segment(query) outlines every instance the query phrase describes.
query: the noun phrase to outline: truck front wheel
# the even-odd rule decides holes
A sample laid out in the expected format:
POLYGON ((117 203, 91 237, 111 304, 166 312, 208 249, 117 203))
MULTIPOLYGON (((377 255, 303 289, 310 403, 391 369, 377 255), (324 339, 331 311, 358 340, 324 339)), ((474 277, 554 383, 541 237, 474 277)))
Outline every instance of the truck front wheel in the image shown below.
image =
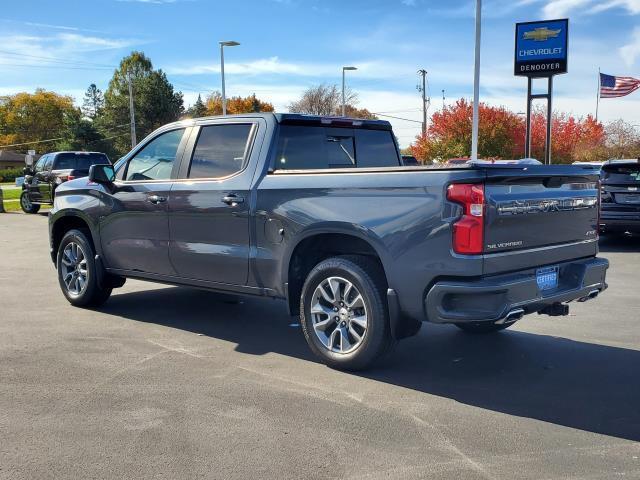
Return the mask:
POLYGON ((388 351, 393 344, 393 339, 390 332, 388 312, 385 302, 386 281, 380 267, 375 261, 363 256, 352 255, 329 258, 318 264, 309 274, 302 289, 300 307, 301 326, 306 340, 312 351, 326 364, 334 368, 346 370, 357 370, 366 368, 388 351))
POLYGON ((95 251, 88 237, 89 232, 85 230, 73 229, 65 234, 60 243, 57 254, 57 273, 60 286, 65 297, 72 305, 82 307, 97 307, 104 303, 111 294, 112 288, 101 287, 97 278, 98 273, 95 261, 95 251))

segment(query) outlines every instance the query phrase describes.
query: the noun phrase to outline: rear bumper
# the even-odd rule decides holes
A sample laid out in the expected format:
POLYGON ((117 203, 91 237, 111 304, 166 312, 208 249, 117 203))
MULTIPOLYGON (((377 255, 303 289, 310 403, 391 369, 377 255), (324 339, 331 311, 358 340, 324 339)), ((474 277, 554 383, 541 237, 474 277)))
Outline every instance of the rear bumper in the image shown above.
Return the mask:
POLYGON ((495 322, 504 319, 511 311, 517 311, 523 314, 538 312, 557 303, 563 303, 587 297, 608 288, 605 279, 609 261, 602 258, 588 258, 558 264, 559 270, 558 287, 552 290, 540 291, 537 284, 535 268, 506 274, 461 281, 449 280, 435 283, 423 300, 427 321, 438 323, 452 323, 490 321, 495 322))
POLYGON ((640 232, 640 207, 634 211, 626 212, 601 210, 600 224, 600 228, 606 230, 614 230, 627 231, 640 232))

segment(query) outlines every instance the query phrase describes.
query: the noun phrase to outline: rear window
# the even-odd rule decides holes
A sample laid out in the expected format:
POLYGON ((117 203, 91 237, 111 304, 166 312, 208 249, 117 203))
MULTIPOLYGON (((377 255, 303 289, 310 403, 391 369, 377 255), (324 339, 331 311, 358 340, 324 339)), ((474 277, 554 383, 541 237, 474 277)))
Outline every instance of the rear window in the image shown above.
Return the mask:
POLYGON ((602 174, 602 179, 611 182, 634 183, 640 183, 640 164, 636 165, 605 165, 602 169, 601 176, 602 174))
POLYGON ((400 165, 400 158, 391 131, 295 125, 281 125, 280 131, 275 169, 306 169, 388 167, 400 165))
POLYGON ((110 163, 109 159, 105 154, 97 153, 61 153, 56 156, 54 169, 60 170, 69 169, 88 170, 91 165, 110 163))

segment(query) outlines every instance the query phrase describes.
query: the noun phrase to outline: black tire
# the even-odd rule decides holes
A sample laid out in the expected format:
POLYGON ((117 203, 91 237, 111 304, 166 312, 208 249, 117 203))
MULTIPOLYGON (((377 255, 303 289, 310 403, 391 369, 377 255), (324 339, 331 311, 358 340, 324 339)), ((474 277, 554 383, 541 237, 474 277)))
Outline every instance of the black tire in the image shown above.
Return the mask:
MULTIPOLYGON (((101 305, 108 299, 112 292, 112 288, 102 288, 98 285, 97 276, 97 268, 95 262, 95 252, 92 244, 89 239, 90 235, 86 230, 73 229, 68 231, 63 237, 58 248, 56 261, 58 280, 62 291, 65 297, 72 305, 80 307, 96 307, 101 305), (81 251, 85 266, 83 270, 79 264, 75 267, 70 267, 66 264, 63 264, 63 256, 66 263, 69 257, 65 255, 65 250, 68 246, 73 250, 73 244, 78 246, 81 251), (64 278, 68 278, 70 270, 84 271, 85 283, 78 283, 72 282, 74 287, 81 285, 81 288, 76 288, 77 292, 72 291, 66 283, 64 278)), ((81 257, 77 253, 76 258, 81 257)))
POLYGON ((39 211, 41 206, 38 204, 33 204, 30 199, 27 190, 23 190, 20 197, 20 205, 24 213, 30 214, 34 214, 39 211))
POLYGON ((478 334, 486 334, 500 331, 505 329, 516 323, 516 322, 505 324, 496 324, 492 322, 471 322, 467 323, 456 323, 455 325, 460 329, 467 333, 478 334))
MULTIPOLYGON (((316 265, 308 275, 301 292, 300 311, 301 326, 306 340, 312 352, 330 367, 342 370, 360 370, 368 367, 391 350, 395 342, 390 331, 388 310, 385 299, 386 285, 384 274, 378 264, 374 261, 362 256, 353 255, 329 258, 316 265), (362 335, 360 343, 356 340, 354 349, 343 353, 332 351, 320 338, 314 328, 314 321, 311 311, 312 302, 317 288, 330 277, 339 277, 351 283, 362 297, 364 310, 359 311, 366 313, 366 330, 362 335)), ((335 322, 333 330, 338 330, 338 324, 343 325, 344 330, 351 332, 352 324, 349 316, 346 322, 335 322)), ((342 339, 340 339, 340 347, 342 350, 342 339)), ((356 338, 350 336, 350 341, 356 338)), ((330 326, 323 333, 330 330, 330 326)))

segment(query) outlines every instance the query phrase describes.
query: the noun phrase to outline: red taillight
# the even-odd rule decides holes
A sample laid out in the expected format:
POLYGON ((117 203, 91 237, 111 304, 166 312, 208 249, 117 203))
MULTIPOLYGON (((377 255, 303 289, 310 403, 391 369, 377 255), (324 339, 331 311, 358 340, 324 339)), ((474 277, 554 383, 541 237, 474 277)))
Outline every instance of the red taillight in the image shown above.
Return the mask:
POLYGON ((463 207, 463 214, 460 219, 453 224, 453 248, 456 253, 463 254, 481 254, 483 251, 484 227, 484 185, 480 184, 453 184, 448 187, 447 194, 447 199, 453 202, 460 203, 463 207))
POLYGON ((72 180, 76 178, 72 175, 68 175, 70 176, 67 176, 66 180, 69 180, 67 181, 72 180))

